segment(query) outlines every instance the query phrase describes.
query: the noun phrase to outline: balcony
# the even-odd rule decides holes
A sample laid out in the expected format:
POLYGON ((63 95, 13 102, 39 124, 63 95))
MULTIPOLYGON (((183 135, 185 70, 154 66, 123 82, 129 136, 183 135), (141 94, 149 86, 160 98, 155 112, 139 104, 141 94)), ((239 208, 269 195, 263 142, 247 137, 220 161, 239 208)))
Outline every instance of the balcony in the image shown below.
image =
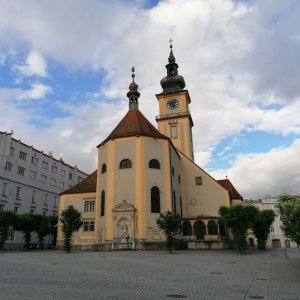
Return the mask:
POLYGON ((187 117, 189 118, 192 126, 193 126, 193 122, 189 111, 185 112, 175 113, 171 113, 162 115, 158 115, 155 117, 156 121, 160 121, 173 119, 187 117))

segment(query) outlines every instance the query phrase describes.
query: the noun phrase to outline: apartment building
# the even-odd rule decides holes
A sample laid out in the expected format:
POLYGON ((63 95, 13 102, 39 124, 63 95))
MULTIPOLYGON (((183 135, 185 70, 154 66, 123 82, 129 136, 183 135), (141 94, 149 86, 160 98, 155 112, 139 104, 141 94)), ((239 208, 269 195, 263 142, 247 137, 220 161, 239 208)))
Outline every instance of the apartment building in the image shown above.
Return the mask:
MULTIPOLYGON (((270 234, 267 243, 267 247, 278 248, 284 247, 289 248, 289 247, 296 248, 297 244, 292 241, 291 240, 291 239, 285 236, 281 228, 282 223, 281 222, 279 214, 277 213, 274 221, 270 229, 270 234)), ((265 198, 261 200, 263 210, 269 209, 273 210, 277 212, 276 207, 277 201, 277 197, 265 197, 265 198)))
MULTIPOLYGON (((12 133, 0 132, 0 210, 10 210, 16 213, 32 213, 48 215, 57 215, 58 209, 59 194, 63 191, 75 185, 87 177, 87 174, 77 168, 66 163, 61 159, 54 158, 51 153, 47 154, 14 138, 12 133)), ((12 233, 8 243, 23 243, 22 235, 18 233, 12 233)))

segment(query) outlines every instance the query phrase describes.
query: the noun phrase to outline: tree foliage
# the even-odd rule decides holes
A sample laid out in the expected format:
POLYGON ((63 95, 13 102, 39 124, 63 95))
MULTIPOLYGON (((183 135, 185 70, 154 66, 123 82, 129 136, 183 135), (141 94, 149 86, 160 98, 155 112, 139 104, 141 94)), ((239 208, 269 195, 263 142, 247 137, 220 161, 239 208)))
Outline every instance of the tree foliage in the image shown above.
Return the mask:
POLYGON ((225 225, 231 228, 235 244, 237 248, 240 253, 245 254, 248 246, 247 239, 247 230, 252 227, 253 222, 257 217, 258 213, 258 209, 256 207, 248 205, 245 206, 241 205, 236 205, 229 207, 223 206, 219 208, 219 213, 225 225))
POLYGON ((26 249, 30 249, 31 245, 31 234, 34 230, 35 232, 35 215, 34 215, 30 213, 26 213, 24 214, 16 214, 16 221, 15 228, 17 231, 21 231, 23 233, 24 243, 25 241, 24 248, 26 249))
POLYGON ((291 240, 298 244, 300 244, 300 196, 285 195, 281 195, 278 199, 276 207, 279 213, 281 222, 282 222, 282 226, 281 227, 284 232, 286 236, 291 238, 291 240))
POLYGON ((57 231, 58 217, 56 216, 48 216, 49 228, 49 235, 53 237, 52 238, 51 245, 54 246, 56 245, 57 231))
POLYGON ((34 215, 33 214, 34 230, 37 234, 38 240, 38 249, 43 249, 43 245, 44 239, 49 233, 49 225, 50 227, 49 221, 49 217, 42 215, 34 215))
POLYGON ((71 251, 72 247, 72 238, 73 234, 79 230, 82 227, 83 223, 82 217, 80 212, 71 205, 66 208, 66 209, 62 211, 60 220, 62 224, 62 230, 64 238, 64 247, 63 245, 64 250, 68 253, 71 251))
POLYGON ((18 231, 23 232, 23 235, 25 243, 24 248, 29 250, 31 246, 31 235, 33 231, 37 233, 39 249, 43 249, 43 245, 44 239, 47 235, 51 235, 53 238, 52 244, 55 245, 57 232, 57 216, 46 216, 38 214, 32 214, 28 213, 22 214, 16 214, 10 211, 0 211, 0 249, 4 248, 5 241, 8 239, 10 230, 14 230, 18 231))
POLYGON ((11 228, 14 227, 15 214, 13 212, 9 211, 0 211, 0 249, 3 249, 5 242, 8 238, 9 234, 11 228))
POLYGON ((258 211, 258 213, 252 225, 253 234, 256 236, 258 244, 258 248, 261 249, 265 249, 266 247, 266 242, 268 238, 268 236, 270 232, 270 227, 274 221, 275 217, 275 214, 273 210, 265 210, 261 211, 258 211))
POLYGON ((180 230, 181 226, 181 218, 179 215, 175 215, 173 214, 169 211, 168 211, 163 214, 160 214, 160 215, 156 222, 158 226, 164 233, 166 237, 166 242, 170 253, 172 253, 172 250, 175 244, 175 234, 180 230))

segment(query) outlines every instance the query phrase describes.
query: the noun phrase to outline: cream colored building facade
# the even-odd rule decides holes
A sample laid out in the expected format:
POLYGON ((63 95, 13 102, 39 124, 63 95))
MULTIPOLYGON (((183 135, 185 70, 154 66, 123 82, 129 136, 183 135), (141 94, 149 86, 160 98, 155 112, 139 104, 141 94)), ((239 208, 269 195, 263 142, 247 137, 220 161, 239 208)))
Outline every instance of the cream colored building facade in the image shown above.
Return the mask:
MULTIPOLYGON (((158 129, 153 126, 139 110, 138 105, 140 95, 137 85, 134 80, 134 75, 127 94, 129 101, 129 111, 107 138, 98 145, 98 167, 96 171, 76 186, 62 193, 60 198, 59 211, 65 209, 68 205, 72 205, 82 212, 84 227, 75 235, 73 245, 82 249, 118 249, 122 248, 135 249, 156 249, 160 247, 165 238, 156 225, 156 221, 160 214, 169 211, 181 215, 183 222, 183 230, 178 236, 185 240, 190 248, 222 248, 226 230, 218 227, 218 208, 223 205, 230 206, 233 201, 241 202, 242 198, 236 191, 229 181, 218 182, 198 166, 194 162, 192 131, 193 123, 189 108, 191 101, 188 91, 184 89, 185 85, 184 78, 178 74, 178 68, 171 46, 169 61, 166 66, 167 76, 161 80, 162 92, 156 96, 158 101, 160 115, 156 117, 158 129), (232 193, 232 186, 236 193, 232 193)), ((58 236, 58 246, 62 245, 63 237, 60 230, 58 236)))

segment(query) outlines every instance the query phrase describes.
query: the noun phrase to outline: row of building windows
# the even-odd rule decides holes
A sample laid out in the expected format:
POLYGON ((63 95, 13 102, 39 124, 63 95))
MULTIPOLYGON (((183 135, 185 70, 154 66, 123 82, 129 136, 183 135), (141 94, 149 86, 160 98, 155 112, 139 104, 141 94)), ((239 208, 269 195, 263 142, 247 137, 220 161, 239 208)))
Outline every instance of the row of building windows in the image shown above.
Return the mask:
MULTIPOLYGON (((151 213, 160 213, 160 191, 158 187, 156 186, 155 186, 151 188, 151 213)), ((91 212, 95 211, 95 200, 85 200, 84 203, 84 212, 91 212)), ((102 191, 101 193, 100 212, 100 216, 104 216, 105 214, 105 191, 102 191)))
MULTIPOLYGON (((3 183, 2 188, 2 195, 3 197, 7 197, 8 195, 8 185, 7 183, 3 183)), ((21 187, 19 186, 16 187, 16 192, 15 196, 17 200, 21 200, 21 187)), ((35 203, 36 197, 36 191, 33 191, 32 194, 32 203, 35 203)), ((45 196, 44 201, 45 199, 44 205, 48 205, 48 195, 46 192, 45 196)), ((54 196, 54 206, 52 207, 57 207, 57 196, 54 196)))
MULTIPOLYGON (((123 169, 132 168, 132 161, 129 159, 124 159, 120 162, 119 167, 119 169, 123 169)), ((151 159, 149 162, 149 168, 156 169, 160 169, 160 165, 159 161, 155 159, 151 159)), ((106 173, 107 169, 105 162, 103 165, 102 163, 101 174, 106 173)))
MULTIPOLYGON (((23 176, 25 176, 25 168, 20 166, 18 166, 18 175, 23 176)), ((37 172, 31 170, 30 173, 30 179, 35 180, 37 179, 37 172)), ((11 171, 12 167, 12 163, 8 162, 6 162, 5 170, 10 171, 11 171)), ((48 182, 47 181, 47 176, 42 174, 40 178, 40 181, 44 183, 48 182)), ((57 180, 53 178, 50 178, 50 185, 55 186, 57 185, 57 180)), ((63 189, 65 188, 65 183, 61 181, 59 181, 59 187, 63 189)), ((79 177, 79 182, 83 179, 79 177)), ((69 185, 69 189, 71 186, 72 185, 69 185)))
MULTIPOLYGON (((27 157, 27 153, 20 151, 19 154, 19 158, 22 160, 26 161, 27 157)), ((38 165, 38 158, 32 155, 31 162, 34 165, 38 165)), ((48 170, 49 163, 45 161, 42 161, 42 169, 47 170, 48 170)), ((11 171, 12 167, 12 163, 8 162, 6 162, 5 170, 11 171)), ((57 174, 58 167, 56 165, 52 165, 51 168, 52 173, 57 174)), ((65 178, 66 172, 64 169, 60 169, 60 176, 65 178)), ((13 156, 14 156, 14 147, 10 147, 10 155, 13 156)), ((69 180, 72 180, 73 178, 73 173, 71 172, 69 172, 69 180)))
MULTIPOLYGON (((123 169, 132 168, 132 161, 128 159, 124 159, 120 162, 119 167, 119 169, 123 169)), ((155 159, 151 159, 149 162, 149 168, 156 169, 160 169, 160 165, 159 161, 155 159)), ((198 185, 202 185, 202 177, 200 176, 196 177, 195 178, 195 184, 198 185)), ((107 169, 107 167, 105 163, 102 164, 101 172, 102 174, 106 173, 107 169)), ((171 172, 172 172, 172 176, 176 176, 175 175, 174 167, 172 167, 171 172)), ((181 179, 179 174, 178 177, 178 182, 181 183, 181 179)))

